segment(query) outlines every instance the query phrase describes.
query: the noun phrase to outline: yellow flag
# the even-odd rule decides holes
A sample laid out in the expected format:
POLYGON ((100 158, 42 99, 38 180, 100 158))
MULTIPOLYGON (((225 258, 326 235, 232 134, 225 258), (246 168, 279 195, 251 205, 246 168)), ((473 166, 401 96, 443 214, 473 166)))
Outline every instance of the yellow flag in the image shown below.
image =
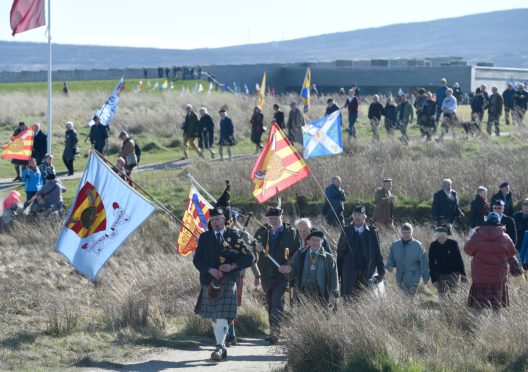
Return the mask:
POLYGON ((260 89, 258 93, 258 105, 257 105, 262 111, 265 105, 265 101, 266 83, 266 73, 265 71, 262 79, 262 83, 260 87, 260 89))

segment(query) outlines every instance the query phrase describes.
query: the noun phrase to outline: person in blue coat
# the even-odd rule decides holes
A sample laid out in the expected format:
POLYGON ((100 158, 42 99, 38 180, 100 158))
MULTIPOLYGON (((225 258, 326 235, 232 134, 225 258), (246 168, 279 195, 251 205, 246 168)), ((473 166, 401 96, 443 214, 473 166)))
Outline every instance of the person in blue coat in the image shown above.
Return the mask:
POLYGON ((218 111, 221 118, 219 126, 220 126, 219 152, 220 156, 220 160, 223 160, 223 149, 224 145, 227 149, 228 157, 229 160, 232 160, 231 146, 235 145, 234 132, 234 126, 231 118, 227 116, 226 109, 222 108, 218 111))
POLYGON ((41 174, 36 162, 36 158, 32 158, 22 173, 22 182, 25 182, 26 186, 26 201, 24 205, 26 207, 29 203, 29 202, 38 191, 40 191, 43 185, 41 174))

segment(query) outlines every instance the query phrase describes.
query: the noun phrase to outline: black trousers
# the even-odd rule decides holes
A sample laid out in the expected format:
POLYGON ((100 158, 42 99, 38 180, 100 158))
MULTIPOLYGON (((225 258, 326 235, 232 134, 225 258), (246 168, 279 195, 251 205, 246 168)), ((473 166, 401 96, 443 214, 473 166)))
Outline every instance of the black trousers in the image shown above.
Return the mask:
POLYGON ((74 161, 74 159, 67 159, 63 158, 63 161, 68 170, 68 175, 73 175, 74 171, 74 165, 73 167, 74 161))

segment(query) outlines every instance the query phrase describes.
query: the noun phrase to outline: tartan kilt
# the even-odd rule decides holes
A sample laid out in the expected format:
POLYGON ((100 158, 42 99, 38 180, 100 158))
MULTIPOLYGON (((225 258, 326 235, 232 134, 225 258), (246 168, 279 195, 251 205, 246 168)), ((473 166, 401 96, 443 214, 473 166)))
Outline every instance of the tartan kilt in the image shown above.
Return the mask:
POLYGON ((479 284, 473 283, 470 289, 468 301, 468 306, 475 308, 491 308, 496 309, 509 306, 509 302, 508 285, 506 281, 502 283, 492 284, 479 284))
POLYGON ((211 299, 208 295, 208 286, 202 286, 197 305, 194 312, 205 319, 235 319, 237 316, 237 290, 236 283, 227 277, 223 277, 223 282, 222 293, 218 299, 211 299))

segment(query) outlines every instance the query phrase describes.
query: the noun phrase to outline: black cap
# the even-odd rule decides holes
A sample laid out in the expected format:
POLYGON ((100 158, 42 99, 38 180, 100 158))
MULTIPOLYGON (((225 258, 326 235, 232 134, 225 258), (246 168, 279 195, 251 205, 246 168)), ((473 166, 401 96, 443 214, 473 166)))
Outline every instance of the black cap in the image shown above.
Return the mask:
POLYGON ((210 218, 211 217, 220 216, 224 216, 223 211, 222 209, 216 208, 211 208, 213 209, 209 209, 210 218))
POLYGON ((509 183, 505 181, 506 182, 501 183, 499 187, 500 188, 506 187, 509 186, 509 183))
POLYGON ((327 103, 331 103, 334 102, 333 98, 328 98, 327 101, 327 103))
POLYGON ((493 202, 493 206, 500 206, 504 207, 505 203, 503 200, 497 199, 493 202))
POLYGON ((266 214, 266 217, 275 216, 281 216, 283 211, 282 210, 281 208, 273 207, 271 208, 270 208, 266 214))
POLYGON ((94 121, 96 121, 100 118, 96 115, 94 115, 92 119, 94 121))
POLYGON ((323 232, 318 230, 311 231, 307 239, 310 239, 312 237, 318 237, 322 239, 324 239, 324 234, 323 232))
POLYGON ((221 108, 219 111, 219 113, 224 112, 226 112, 226 109, 225 108, 221 108))
POLYGON ((352 212, 354 213, 358 213, 365 214, 366 212, 366 208, 363 206, 362 206, 359 205, 354 207, 352 212))
POLYGON ((26 125, 25 122, 19 122, 19 126, 23 126, 26 125))
POLYGON ((383 182, 385 183, 394 181, 391 179, 393 178, 384 178, 383 182))

